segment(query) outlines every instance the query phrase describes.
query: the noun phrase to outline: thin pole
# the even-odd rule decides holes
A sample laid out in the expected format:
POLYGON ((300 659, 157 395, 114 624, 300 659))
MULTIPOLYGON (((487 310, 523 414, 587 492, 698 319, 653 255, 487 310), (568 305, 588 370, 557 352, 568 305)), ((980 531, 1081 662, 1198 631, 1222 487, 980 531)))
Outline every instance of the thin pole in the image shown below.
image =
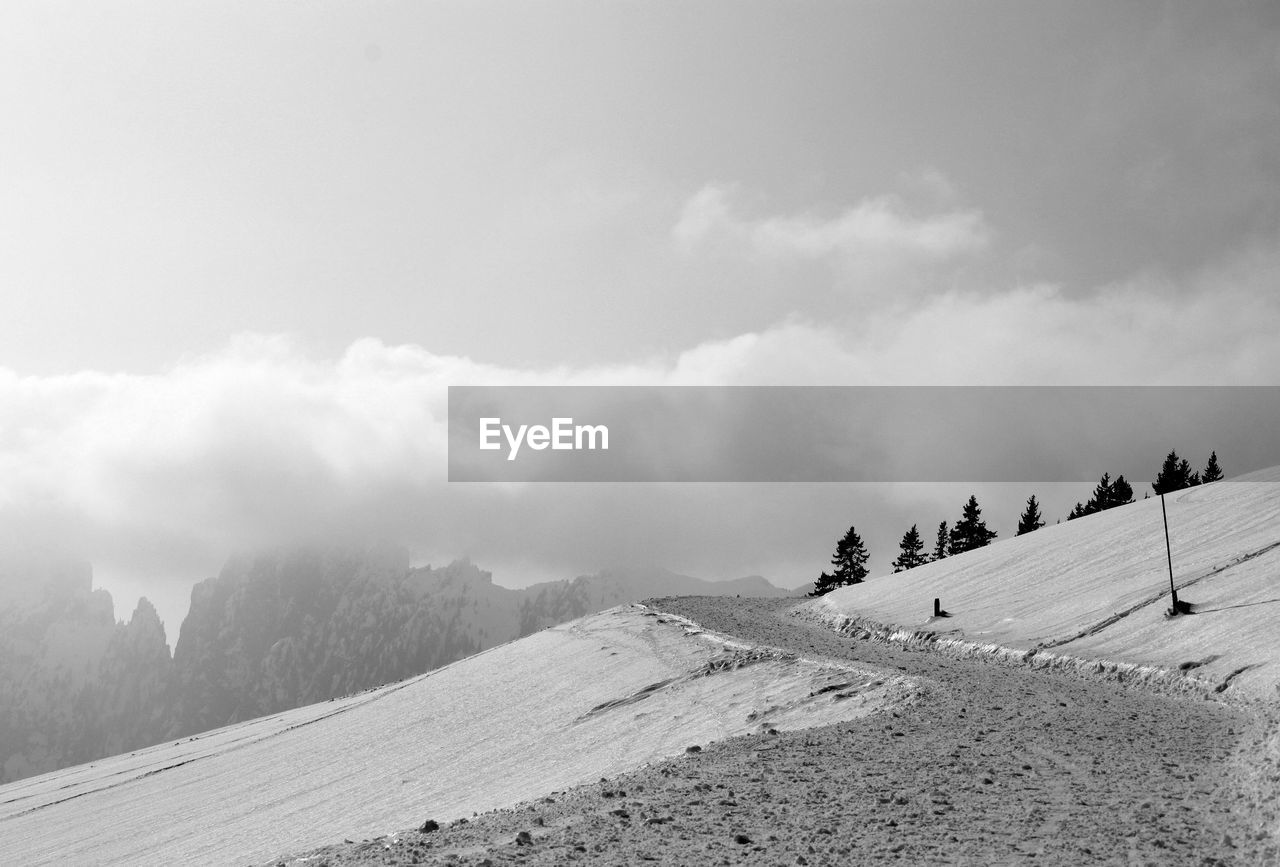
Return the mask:
POLYGON ((1165 536, 1166 540, 1166 549, 1170 582, 1172 605, 1171 612, 1176 615, 1178 613, 1178 600, 1174 580, 1171 557, 1171 550, 1168 527, 1167 513, 1163 491, 1160 495, 1165 536))

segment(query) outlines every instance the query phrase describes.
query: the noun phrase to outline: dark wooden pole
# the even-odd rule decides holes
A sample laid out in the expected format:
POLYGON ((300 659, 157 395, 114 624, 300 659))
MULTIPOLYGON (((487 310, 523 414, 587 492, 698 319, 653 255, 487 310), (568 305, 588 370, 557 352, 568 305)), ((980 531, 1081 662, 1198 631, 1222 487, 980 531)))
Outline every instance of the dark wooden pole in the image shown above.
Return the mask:
POLYGON ((1173 574, 1167 517, 1167 513, 1163 491, 1160 495, 1165 536, 1166 540, 1166 547, 1172 602, 1171 613, 1175 615, 1179 613, 1178 599, 1173 574))

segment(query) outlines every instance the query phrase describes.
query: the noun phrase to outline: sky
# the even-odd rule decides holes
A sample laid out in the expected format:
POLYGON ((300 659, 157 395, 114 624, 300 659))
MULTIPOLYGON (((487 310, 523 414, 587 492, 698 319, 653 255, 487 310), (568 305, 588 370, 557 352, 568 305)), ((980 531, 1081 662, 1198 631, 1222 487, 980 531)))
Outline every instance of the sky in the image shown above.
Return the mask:
MULTIPOLYGON (((758 573, 793 586, 812 579, 849 523, 866 528, 875 561, 887 566, 905 526, 953 519, 970 491, 962 486, 733 485, 459 486, 445 481, 445 389, 449 384, 852 385, 1273 385, 1280 367, 1280 10, 1273 3, 550 2, 5 4, 0 17, 0 355, 0 518, 10 545, 45 545, 89 559, 125 618, 140 591, 157 601, 173 641, 189 589, 236 550, 313 539, 391 539, 430 563, 466 555, 511 586, 642 560, 712 578, 758 573)), ((1030 491, 1063 515, 1091 486, 1032 487, 984 488, 990 520, 1008 536, 1030 491)), ((1159 467, 1160 454, 1139 466, 1097 468, 1147 482, 1159 467)), ((1212 443, 1169 443, 1201 466, 1212 443)))

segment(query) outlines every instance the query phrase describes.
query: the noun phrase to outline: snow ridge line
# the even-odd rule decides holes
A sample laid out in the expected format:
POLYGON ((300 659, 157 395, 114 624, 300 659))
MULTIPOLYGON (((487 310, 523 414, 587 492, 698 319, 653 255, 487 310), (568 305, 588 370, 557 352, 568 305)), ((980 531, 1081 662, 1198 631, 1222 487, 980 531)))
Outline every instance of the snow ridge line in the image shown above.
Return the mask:
POLYGON ((910 629, 865 618, 812 610, 805 603, 789 611, 792 616, 811 621, 846 636, 900 645, 907 648, 937 652, 958 659, 980 659, 1103 680, 1151 689, 1161 692, 1194 696, 1210 700, 1224 700, 1219 685, 1175 669, 1050 653, 1038 648, 1020 650, 993 643, 980 643, 940 635, 934 631, 910 629))
MULTIPOLYGON (((631 610, 641 612, 643 616, 656 618, 656 623, 673 625, 682 629, 686 637, 697 637, 721 646, 720 652, 696 667, 677 676, 655 682, 624 696, 600 703, 574 720, 580 723, 604 713, 640 702, 662 691, 678 688, 698 679, 735 671, 749 666, 766 663, 812 667, 815 672, 873 678, 875 686, 889 685, 897 688, 910 683, 912 679, 902 676, 887 676, 882 673, 834 661, 809 659, 794 652, 769 645, 745 643, 736 637, 707 630, 691 619, 640 603, 632 603, 612 610, 631 610)), ((810 698, 850 687, 851 683, 839 683, 834 686, 828 685, 810 693, 810 698)))
MULTIPOLYGON (((1165 591, 1161 591, 1140 601, 1133 605, 1069 637, 1047 641, 1037 645, 1037 649, 1045 649, 1064 645, 1076 640, 1098 634, 1128 616, 1153 604, 1161 602, 1166 596, 1165 591)), ((1225 563, 1215 566, 1196 576, 1185 580, 1175 586, 1179 591, 1196 584, 1204 579, 1221 573, 1237 565, 1254 559, 1280 547, 1280 540, 1236 557, 1225 563)))
POLYGON ((768 662, 787 663, 801 663, 799 655, 781 649, 765 647, 729 649, 680 676, 662 680, 644 687, 626 696, 601 703, 577 718, 574 722, 580 722, 606 712, 642 701, 660 691, 681 686, 696 679, 734 671, 751 665, 768 662))
MULTIPOLYGON (((771 645, 750 643, 738 637, 706 629, 700 624, 684 616, 665 611, 660 608, 642 603, 631 603, 630 608, 642 612, 644 616, 657 618, 657 623, 674 623, 682 627, 687 637, 698 636, 707 641, 721 645, 724 649, 722 653, 685 677, 703 676, 727 669, 735 669, 745 665, 764 661, 781 662, 793 662, 812 666, 819 670, 833 670, 862 675, 877 673, 872 670, 855 664, 826 659, 815 659, 771 645)), ((911 677, 894 675, 909 683, 911 677)))

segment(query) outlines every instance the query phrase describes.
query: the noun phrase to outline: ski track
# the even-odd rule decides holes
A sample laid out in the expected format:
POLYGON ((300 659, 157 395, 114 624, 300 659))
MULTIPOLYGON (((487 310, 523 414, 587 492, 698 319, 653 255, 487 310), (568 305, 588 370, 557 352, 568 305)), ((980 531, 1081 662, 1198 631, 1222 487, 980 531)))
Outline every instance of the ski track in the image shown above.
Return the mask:
MULTIPOLYGON (((207 759, 215 753, 199 755, 171 764, 120 775, 119 779, 103 785, 87 788, 65 798, 44 801, 31 808, 0 817, 0 823, 20 818, 80 798, 123 786, 207 759)), ((215 755, 225 755, 281 736, 289 732, 347 712, 370 701, 375 701, 403 688, 419 678, 410 678, 396 685, 365 690, 366 696, 320 715, 281 729, 241 739, 232 745, 221 750, 215 755)), ((182 740, 195 740, 204 739, 222 730, 217 729, 182 740)), ((4 800, 1 804, 11 804, 23 800, 24 796, 4 800)), ((77 788, 77 784, 71 783, 59 788, 64 789, 77 788)), ((274 714, 260 719, 265 722, 282 714, 274 714)), ((142 754, 155 747, 147 747, 133 752, 142 754)))
POLYGON ((1273 704, 1227 702, 1095 678, 1082 671, 1042 669, 978 658, 954 658, 927 647, 848 637, 786 611, 796 600, 668 598, 650 604, 751 646, 765 646, 812 659, 871 666, 918 680, 922 691, 911 701, 861 719, 820 728, 734 738, 634 772, 420 834, 412 828, 386 838, 346 844, 269 862, 301 867, 383 864, 859 864, 1279 864, 1280 733, 1273 704))
MULTIPOLYGON (((1042 642, 1037 645, 1036 649, 1049 649, 1065 645, 1080 639, 1092 636, 1102 632, 1114 624, 1138 611, 1157 603, 1162 603, 1168 595, 1162 590, 1115 614, 1068 637, 1042 642)), ((1191 578, 1185 579, 1180 583, 1175 583, 1176 590, 1181 591, 1194 585, 1205 579, 1222 573, 1236 566, 1264 555, 1280 547, 1280 540, 1240 555, 1225 563, 1214 566, 1191 578)))

